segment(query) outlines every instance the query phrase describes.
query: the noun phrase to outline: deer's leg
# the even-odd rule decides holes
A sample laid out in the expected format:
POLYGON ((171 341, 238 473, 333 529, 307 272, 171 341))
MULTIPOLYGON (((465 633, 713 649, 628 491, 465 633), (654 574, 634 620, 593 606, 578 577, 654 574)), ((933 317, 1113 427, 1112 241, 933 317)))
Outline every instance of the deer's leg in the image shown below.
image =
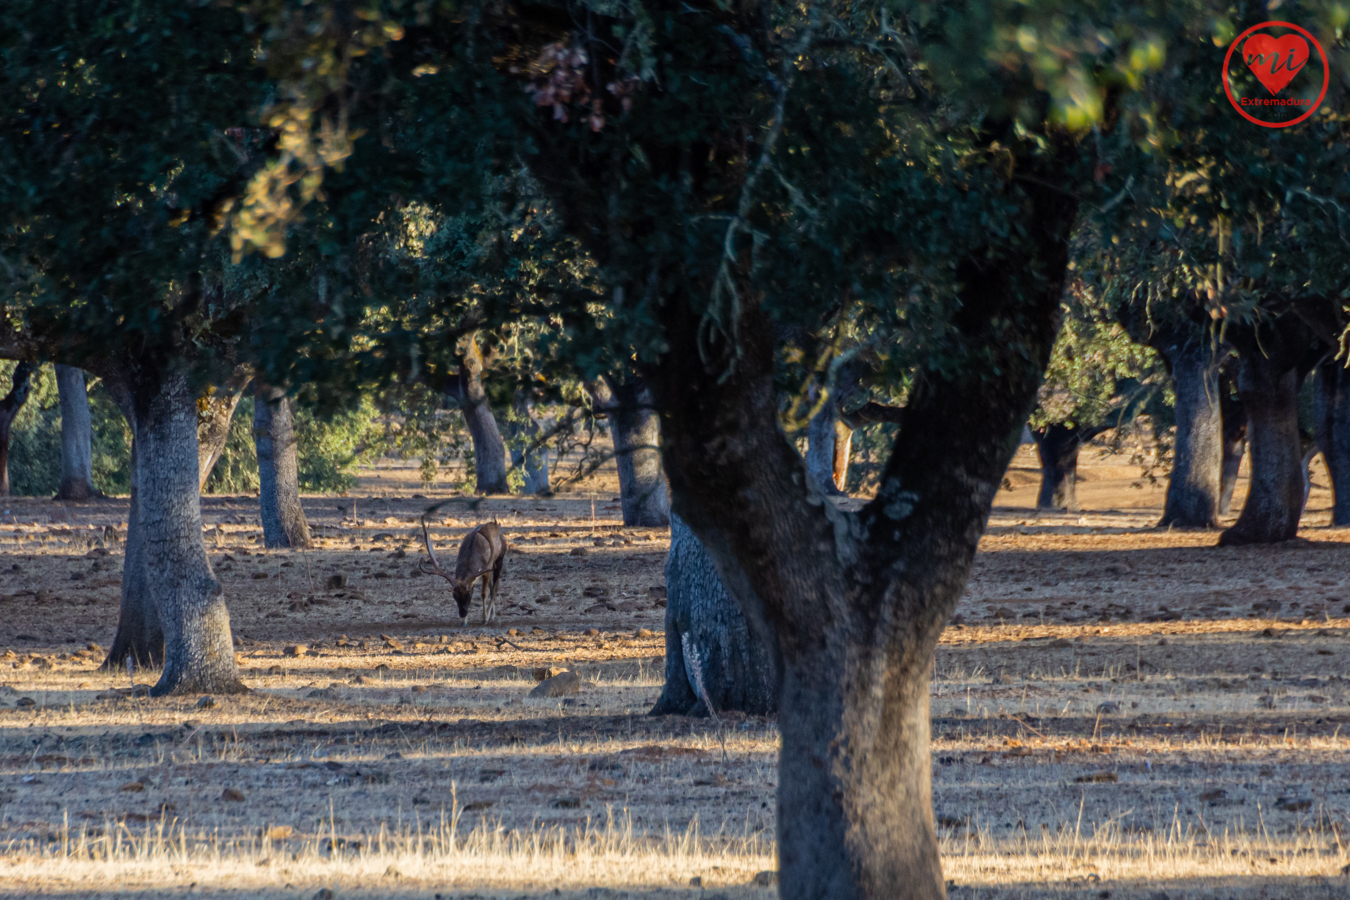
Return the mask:
POLYGON ((486 626, 491 620, 493 611, 490 606, 489 601, 489 591, 490 573, 483 575, 481 597, 483 608, 483 622, 486 626))
POLYGON ((494 613, 497 602, 498 591, 502 567, 502 560, 499 559, 491 574, 491 601, 494 613))

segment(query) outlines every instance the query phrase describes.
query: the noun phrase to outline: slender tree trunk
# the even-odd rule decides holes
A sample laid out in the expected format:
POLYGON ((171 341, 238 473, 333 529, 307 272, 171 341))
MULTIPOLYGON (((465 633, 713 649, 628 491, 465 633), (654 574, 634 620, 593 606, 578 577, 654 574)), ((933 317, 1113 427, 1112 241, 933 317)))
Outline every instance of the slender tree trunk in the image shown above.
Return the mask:
POLYGON ((550 493, 549 468, 547 445, 535 446, 541 432, 539 424, 533 416, 532 404, 521 390, 515 398, 514 407, 515 416, 511 424, 513 443, 511 450, 512 466, 522 470, 524 478, 524 493, 531 495, 542 495, 550 493))
POLYGON ((807 471, 825 493, 837 496, 843 494, 837 475, 840 465, 840 429, 843 428, 848 437, 844 444, 842 465, 845 481, 847 476, 848 451, 851 445, 851 430, 838 421, 837 407, 833 397, 829 397, 809 422, 807 430, 808 446, 806 457, 807 471))
POLYGON ((92 425, 84 370, 57 364, 55 370, 59 394, 61 416, 62 470, 58 499, 79 501, 102 496, 92 483, 92 425))
POLYGON ((213 390, 197 403, 198 420, 199 488, 204 487, 228 440, 232 418, 241 396, 240 387, 228 385, 213 390))
POLYGON ((139 515, 140 494, 138 490, 139 473, 137 443, 135 438, 136 418, 130 392, 120 380, 105 379, 105 384, 125 416, 133 435, 130 458, 130 496, 127 531, 123 549, 123 565, 119 617, 116 632, 103 666, 106 670, 119 668, 129 659, 141 668, 156 668, 164 663, 164 635, 160 625, 157 605, 146 581, 144 534, 139 515))
POLYGON ((1244 355, 1239 382, 1240 396, 1247 415, 1251 457, 1249 488, 1245 504, 1237 522, 1220 535, 1220 546, 1284 541, 1296 537, 1304 499, 1304 469, 1298 429, 1297 408, 1299 372, 1293 368, 1282 369, 1257 354, 1244 355))
POLYGON ((475 458, 476 492, 480 494, 509 494, 506 461, 506 448, 495 418, 491 410, 483 383, 484 360, 475 333, 465 337, 461 343, 458 377, 451 393, 463 412, 473 445, 475 458))
POLYGON ((1217 361, 1211 342, 1203 338, 1168 347, 1165 351, 1174 384, 1176 429, 1173 467, 1169 479, 1164 512, 1160 525, 1187 528, 1216 527, 1222 482, 1223 434, 1217 361))
POLYGON ((853 430, 841 421, 835 421, 835 428, 833 471, 833 484, 841 495, 847 493, 849 467, 851 460, 851 447, 853 430))
POLYGON ((1082 430, 1055 423, 1034 430, 1034 435, 1042 472, 1041 484, 1037 502, 1038 509, 1078 511, 1079 507, 1076 495, 1077 463, 1082 443, 1082 430))
POLYGON ((678 516, 670 515, 671 541, 665 568, 667 594, 666 623, 666 685, 651 714, 708 715, 704 696, 713 703, 713 712, 735 710, 758 715, 771 714, 777 710, 777 669, 772 636, 752 631, 737 603, 728 596, 712 559, 700 541, 678 516))
POLYGON ((156 604, 165 641, 164 669, 152 695, 195 692, 230 693, 245 690, 238 677, 229 618, 221 586, 214 576, 203 543, 199 488, 198 403, 183 372, 171 372, 157 379, 143 377, 133 388, 136 448, 137 513, 142 534, 146 588, 156 604))
POLYGON ((1248 424, 1246 413, 1242 403, 1235 390, 1221 380, 1222 448, 1221 491, 1218 512, 1225 515, 1230 512, 1232 499, 1242 460, 1246 452, 1248 424))
POLYGON ((28 362, 20 361, 12 373, 11 388, 7 395, 0 399, 0 497, 10 496, 10 482, 8 466, 11 426, 29 396, 30 390, 30 376, 36 366, 28 362))
POLYGON ((1333 505, 1332 524, 1338 527, 1350 525, 1350 373, 1339 360, 1331 360, 1322 364, 1317 371, 1316 414, 1316 440, 1326 462, 1333 491, 1333 505))
POLYGON ((612 397, 608 410, 619 481, 624 524, 628 526, 664 526, 669 524, 670 505, 667 484, 660 453, 660 422, 652 403, 652 397, 645 383, 638 379, 623 381, 613 379, 608 381, 612 397))
POLYGON ((300 498, 298 479, 298 448, 293 426, 291 406, 283 390, 260 386, 256 389, 253 432, 259 469, 260 489, 260 514, 266 548, 307 548, 313 544, 300 498))

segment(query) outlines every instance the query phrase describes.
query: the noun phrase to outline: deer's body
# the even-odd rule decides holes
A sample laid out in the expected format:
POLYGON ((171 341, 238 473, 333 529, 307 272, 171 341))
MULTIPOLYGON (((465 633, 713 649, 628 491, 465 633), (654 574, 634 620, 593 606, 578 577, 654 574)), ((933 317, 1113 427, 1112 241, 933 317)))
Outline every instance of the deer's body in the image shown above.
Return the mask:
POLYGON ((420 567, 429 574, 438 574, 450 582, 462 624, 467 624, 474 585, 482 578, 483 624, 489 623, 495 614, 496 598, 507 545, 497 522, 484 523, 471 530, 461 542, 453 576, 439 566, 424 521, 423 526, 431 568, 427 569, 424 562, 420 567))

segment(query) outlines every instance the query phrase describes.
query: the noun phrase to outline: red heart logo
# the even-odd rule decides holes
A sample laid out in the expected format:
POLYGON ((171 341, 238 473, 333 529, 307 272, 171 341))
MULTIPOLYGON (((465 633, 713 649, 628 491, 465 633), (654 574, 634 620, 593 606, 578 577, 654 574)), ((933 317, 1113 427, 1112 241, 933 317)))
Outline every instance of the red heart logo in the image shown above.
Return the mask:
POLYGON ((1277 39, 1268 34, 1258 32, 1246 40, 1242 53, 1244 60, 1257 78, 1272 95, 1278 95, 1304 66, 1309 58, 1309 46, 1305 39, 1295 34, 1289 34, 1277 39))

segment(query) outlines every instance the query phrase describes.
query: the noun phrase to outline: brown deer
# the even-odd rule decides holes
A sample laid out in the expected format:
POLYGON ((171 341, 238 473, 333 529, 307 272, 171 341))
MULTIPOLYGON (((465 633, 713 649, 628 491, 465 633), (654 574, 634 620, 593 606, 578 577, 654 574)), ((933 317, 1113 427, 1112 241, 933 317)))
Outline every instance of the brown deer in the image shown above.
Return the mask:
POLYGON ((419 561, 419 568, 423 573, 440 575, 450 583, 463 625, 467 625, 475 581, 482 577, 483 624, 488 624, 494 616, 499 582, 504 561, 507 545, 497 522, 484 523, 471 530, 461 543, 453 576, 439 565, 424 517, 422 521, 425 543, 430 559, 419 561))

